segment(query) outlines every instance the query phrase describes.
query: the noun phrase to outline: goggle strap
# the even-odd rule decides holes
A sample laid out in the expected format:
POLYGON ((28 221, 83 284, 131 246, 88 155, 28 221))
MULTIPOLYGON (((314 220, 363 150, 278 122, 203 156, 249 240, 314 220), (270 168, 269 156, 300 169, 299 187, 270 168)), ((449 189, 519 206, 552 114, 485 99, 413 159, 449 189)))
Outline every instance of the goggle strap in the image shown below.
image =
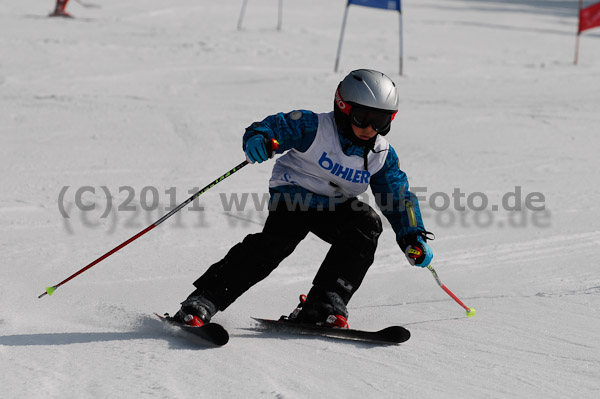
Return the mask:
POLYGON ((335 101, 337 105, 337 106, 345 115, 350 116, 350 114, 352 107, 351 105, 345 102, 341 96, 339 89, 339 85, 335 93, 335 101))

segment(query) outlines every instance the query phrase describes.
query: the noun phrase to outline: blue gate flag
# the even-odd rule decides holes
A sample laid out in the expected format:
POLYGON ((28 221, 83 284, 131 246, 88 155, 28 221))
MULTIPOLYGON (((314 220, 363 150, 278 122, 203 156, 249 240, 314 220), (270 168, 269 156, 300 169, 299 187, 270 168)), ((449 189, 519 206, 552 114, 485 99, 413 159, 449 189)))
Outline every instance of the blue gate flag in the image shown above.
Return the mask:
POLYGON ((337 54, 335 63, 334 72, 337 72, 340 58, 345 28, 349 9, 351 4, 367 7, 398 11, 399 21, 400 41, 399 46, 400 50, 399 53, 400 57, 399 64, 399 72, 401 76, 403 72, 403 49, 402 28, 403 24, 402 21, 401 0, 348 0, 345 8, 340 35, 337 54))
POLYGON ((348 0, 348 5, 351 4, 368 7, 384 9, 401 11, 401 0, 348 0))

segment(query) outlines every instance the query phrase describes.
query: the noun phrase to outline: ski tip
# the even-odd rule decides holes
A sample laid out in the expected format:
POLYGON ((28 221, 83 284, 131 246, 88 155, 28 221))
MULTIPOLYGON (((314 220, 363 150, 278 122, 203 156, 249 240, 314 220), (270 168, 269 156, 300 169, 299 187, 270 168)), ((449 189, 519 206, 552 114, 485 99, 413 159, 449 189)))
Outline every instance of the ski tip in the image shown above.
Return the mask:
POLYGON ((218 346, 222 346, 228 343, 230 338, 228 333, 226 329, 220 325, 215 323, 209 323, 202 327, 211 335, 211 339, 214 344, 218 346))
POLYGON ((176 321, 167 313, 161 315, 158 313, 154 312, 154 315, 164 322, 182 329, 183 330, 199 337, 203 340, 207 341, 208 344, 216 346, 223 346, 229 342, 229 335, 226 329, 218 323, 208 323, 200 327, 186 325, 176 321))
POLYGON ((392 343, 397 344, 405 342, 409 340, 411 336, 411 334, 409 330, 401 326, 391 326, 379 331, 387 336, 388 340, 392 343))

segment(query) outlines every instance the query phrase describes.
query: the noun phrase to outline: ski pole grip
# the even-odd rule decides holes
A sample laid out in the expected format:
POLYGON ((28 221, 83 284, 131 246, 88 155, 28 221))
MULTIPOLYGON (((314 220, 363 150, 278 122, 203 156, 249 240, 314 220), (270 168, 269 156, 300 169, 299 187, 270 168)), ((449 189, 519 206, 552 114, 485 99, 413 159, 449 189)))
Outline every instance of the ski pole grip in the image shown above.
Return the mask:
POLYGON ((276 139, 272 139, 266 143, 267 149, 270 155, 270 159, 271 158, 275 155, 276 150, 279 149, 279 143, 276 139))

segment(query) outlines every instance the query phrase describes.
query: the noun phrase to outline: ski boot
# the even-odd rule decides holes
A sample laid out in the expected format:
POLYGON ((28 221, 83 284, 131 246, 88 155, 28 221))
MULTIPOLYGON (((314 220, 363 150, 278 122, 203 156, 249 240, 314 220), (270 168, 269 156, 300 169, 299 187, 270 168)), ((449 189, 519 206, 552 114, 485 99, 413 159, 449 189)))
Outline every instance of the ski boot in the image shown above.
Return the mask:
POLYGON ((173 318, 178 322, 192 326, 199 327, 209 323, 213 315, 217 312, 217 308, 215 304, 203 296, 191 296, 181 303, 181 309, 177 312, 173 318))
POLYGON ((334 328, 349 328, 347 320, 348 313, 341 297, 336 292, 325 292, 318 294, 314 294, 312 290, 308 297, 305 295, 300 295, 300 302, 294 311, 288 316, 288 320, 293 322, 313 324, 334 328))

